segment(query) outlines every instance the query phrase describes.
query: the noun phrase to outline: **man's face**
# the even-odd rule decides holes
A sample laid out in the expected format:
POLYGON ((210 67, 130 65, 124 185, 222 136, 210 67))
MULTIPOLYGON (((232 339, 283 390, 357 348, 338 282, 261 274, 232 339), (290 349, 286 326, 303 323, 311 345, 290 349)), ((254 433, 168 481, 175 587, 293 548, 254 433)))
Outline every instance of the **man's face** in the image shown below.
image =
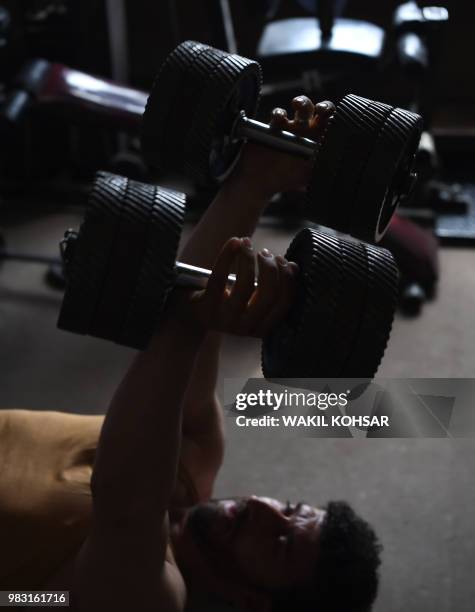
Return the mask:
POLYGON ((197 506, 191 510, 184 528, 190 532, 203 557, 216 568, 228 576, 262 588, 285 587, 307 582, 311 577, 317 561, 320 527, 326 512, 304 504, 286 504, 267 497, 251 497, 247 498, 219 500, 197 506))

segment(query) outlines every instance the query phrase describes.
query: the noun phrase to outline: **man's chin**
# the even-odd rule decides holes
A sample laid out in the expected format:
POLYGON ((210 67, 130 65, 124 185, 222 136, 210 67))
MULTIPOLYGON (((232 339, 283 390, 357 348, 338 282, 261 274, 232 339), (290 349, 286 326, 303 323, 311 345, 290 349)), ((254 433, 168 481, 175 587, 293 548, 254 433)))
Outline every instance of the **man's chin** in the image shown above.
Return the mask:
POLYGON ((185 528, 189 533, 194 541, 201 547, 206 546, 207 545, 212 527, 217 518, 219 510, 214 503, 209 503, 207 504, 201 504, 192 508, 189 512, 186 521, 185 528))
POLYGON ((199 547, 208 550, 217 550, 224 544, 232 529, 234 521, 234 508, 237 502, 227 501, 213 501, 205 504, 201 504, 191 509, 187 517, 185 528, 199 547))

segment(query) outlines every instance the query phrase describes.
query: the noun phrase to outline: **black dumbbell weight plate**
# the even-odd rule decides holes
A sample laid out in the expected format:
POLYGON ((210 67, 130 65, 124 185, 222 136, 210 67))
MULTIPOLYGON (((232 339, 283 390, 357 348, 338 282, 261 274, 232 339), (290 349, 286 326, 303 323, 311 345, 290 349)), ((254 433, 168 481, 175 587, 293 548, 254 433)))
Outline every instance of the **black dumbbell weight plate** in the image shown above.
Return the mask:
POLYGON ((369 272, 366 252, 362 243, 340 238, 340 250, 342 258, 343 274, 332 322, 331 336, 328 341, 328 345, 331 349, 332 360, 333 364, 331 373, 325 377, 333 377, 337 371, 339 376, 343 376, 343 369, 354 349, 354 342, 358 334, 365 312, 367 305, 369 286, 369 272))
POLYGON ((142 134, 142 149, 145 160, 159 171, 164 178, 179 176, 186 179, 195 187, 205 187, 214 181, 224 179, 238 158, 243 143, 232 142, 228 136, 240 111, 244 110, 249 117, 253 117, 257 109, 262 81, 260 65, 253 61, 188 40, 176 48, 167 58, 155 82, 143 117, 142 134))
POLYGON ((58 327, 78 333, 85 333, 135 348, 144 349, 154 331, 174 274, 174 264, 184 217, 184 196, 171 191, 101 172, 96 179, 91 199, 93 214, 90 207, 76 239, 68 268, 68 282, 58 327))
POLYGON ((397 267, 390 252, 382 248, 366 244, 360 245, 365 249, 369 272, 367 277, 368 283, 367 301, 364 311, 348 362, 344 365, 341 376, 347 378, 371 378, 375 375, 383 357, 388 343, 398 299, 399 275, 397 267))
POLYGON ((158 320, 163 311, 167 296, 175 278, 175 265, 185 212, 185 196, 181 193, 154 187, 155 193, 148 206, 147 232, 145 238, 145 248, 144 255, 137 279, 135 290, 118 341, 121 344, 142 350, 147 347, 155 331, 158 327, 158 320))
POLYGON ((210 53, 208 46, 190 41, 186 41, 173 50, 165 60, 153 85, 142 120, 141 141, 142 153, 147 163, 157 169, 162 176, 174 178, 183 174, 183 145, 191 125, 195 101, 193 96, 202 94, 198 71, 194 70, 194 64, 202 53, 210 53))
MULTIPOLYGON (((289 248, 286 257, 298 263, 301 270, 298 293, 295 303, 284 323, 264 340, 262 359, 264 377, 269 378, 322 378, 355 377, 372 378, 383 355, 394 315, 395 301, 380 303, 382 315, 373 324, 379 329, 374 332, 367 327, 373 310, 370 303, 378 291, 373 288, 386 281, 392 286, 397 283, 397 273, 393 267, 383 265, 384 279, 380 279, 381 265, 370 262, 366 245, 306 228, 298 235, 289 248), (355 368, 361 359, 364 365, 355 368), (366 331, 365 342, 361 339, 366 331)), ((380 250, 376 250, 370 254, 377 258, 380 250)), ((384 251, 385 261, 388 254, 384 251)))
MULTIPOLYGON (((412 194, 416 183, 415 164, 416 156, 420 141, 423 123, 421 117, 403 109, 395 108, 391 114, 378 141, 364 177, 367 182, 367 192, 366 185, 362 185, 360 197, 356 204, 359 209, 364 205, 364 196, 370 200, 379 198, 380 194, 384 194, 383 204, 376 228, 374 242, 379 243, 389 227, 391 220, 399 205, 405 203, 412 194), (380 168, 390 168, 389 178, 383 183, 383 174, 380 168), (390 140, 392 147, 388 144, 390 140)), ((366 223, 363 216, 360 223, 366 223)))
MULTIPOLYGON (((354 201, 370 155, 373 149, 379 128, 391 111, 391 107, 354 96, 346 96, 337 106, 336 112, 329 122, 327 128, 318 143, 313 176, 307 192, 308 216, 324 225, 361 238, 367 238, 368 235, 360 236, 354 218, 354 201)), ((375 210, 370 227, 363 228, 365 233, 374 233, 379 211, 375 210)))
POLYGON ((125 194, 125 184, 122 177, 100 172, 96 176, 89 198, 85 216, 77 237, 74 242, 69 244, 69 249, 74 248, 73 257, 69 256, 65 262, 66 287, 58 322, 58 328, 80 334, 88 333, 101 297, 108 269, 112 246, 119 226, 122 206, 125 194))
MULTIPOLYGON (((144 254, 144 239, 147 231, 148 211, 149 202, 153 199, 154 190, 152 186, 144 185, 120 176, 114 176, 115 183, 122 185, 121 198, 114 200, 118 210, 118 221, 115 237, 110 248, 109 263, 102 288, 101 295, 88 331, 90 335, 112 341, 116 341, 120 335, 136 283, 137 276, 141 267, 144 254)), ((115 220, 116 214, 111 219, 111 223, 115 220)))
POLYGON ((377 242, 382 238, 399 203, 410 191, 414 161, 422 129, 422 119, 411 112, 349 94, 341 100, 317 146, 313 175, 307 191, 307 216, 318 223, 352 235, 368 242, 377 242))
MULTIPOLYGON (((297 378, 336 377, 342 362, 347 358, 352 338, 346 337, 339 328, 338 313, 344 294, 347 272, 345 268, 345 254, 342 248, 342 238, 306 228, 297 235, 288 249, 286 257, 299 265, 300 271, 297 294, 293 305, 285 321, 264 340, 262 356, 263 373, 266 378, 297 378)), ((364 300, 364 293, 353 296, 353 311, 360 311, 358 304, 364 300)))

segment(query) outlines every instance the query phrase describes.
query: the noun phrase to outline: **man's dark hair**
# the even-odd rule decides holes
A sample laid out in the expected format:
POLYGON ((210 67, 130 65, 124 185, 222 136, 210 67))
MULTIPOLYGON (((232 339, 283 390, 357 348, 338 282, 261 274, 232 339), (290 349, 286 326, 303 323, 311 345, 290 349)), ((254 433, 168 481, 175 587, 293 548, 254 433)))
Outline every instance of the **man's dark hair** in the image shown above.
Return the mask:
POLYGON ((356 515, 352 508, 346 502, 330 502, 326 509, 326 514, 321 527, 318 556, 313 584, 274 593, 273 600, 273 612, 286 612, 293 610, 300 612, 369 612, 376 597, 378 588, 381 546, 373 530, 368 523, 356 515))

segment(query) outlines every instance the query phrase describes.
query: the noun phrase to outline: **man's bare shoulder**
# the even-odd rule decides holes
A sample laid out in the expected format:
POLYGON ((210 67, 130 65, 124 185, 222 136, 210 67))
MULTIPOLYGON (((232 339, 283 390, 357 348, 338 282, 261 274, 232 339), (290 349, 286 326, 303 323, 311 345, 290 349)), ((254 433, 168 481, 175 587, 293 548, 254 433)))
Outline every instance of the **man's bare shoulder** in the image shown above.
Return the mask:
POLYGON ((44 588, 70 591, 71 595, 72 609, 76 612, 101 612, 105 609, 112 609, 116 612, 127 612, 139 609, 145 612, 181 612, 185 611, 187 591, 184 580, 169 543, 168 516, 163 521, 160 535, 155 537, 150 533, 118 529, 94 530, 74 557, 70 558, 49 580, 44 588))
MULTIPOLYGON (((151 585, 144 584, 142 596, 149 600, 147 608, 154 612, 183 612, 186 607, 187 591, 184 579, 175 561, 171 558, 165 561, 162 571, 155 584, 151 585)), ((71 612, 84 612, 80 605, 81 593, 78 589, 75 573, 76 563, 76 556, 65 562, 43 587, 45 590, 68 591, 71 595, 71 612)), ((128 612, 128 607, 114 609, 114 612, 128 612)), ((137 604, 130 608, 131 612, 137 610, 137 604)), ((116 590, 120 590, 120 582, 118 580, 116 590)))
MULTIPOLYGON (((160 589, 162 593, 163 591, 164 601, 170 607, 164 608, 163 612, 182 612, 185 610, 187 595, 187 591, 184 579, 176 563, 166 561, 163 574, 162 583, 160 589)), ((162 612, 161 608, 157 608, 157 612, 162 612)))

